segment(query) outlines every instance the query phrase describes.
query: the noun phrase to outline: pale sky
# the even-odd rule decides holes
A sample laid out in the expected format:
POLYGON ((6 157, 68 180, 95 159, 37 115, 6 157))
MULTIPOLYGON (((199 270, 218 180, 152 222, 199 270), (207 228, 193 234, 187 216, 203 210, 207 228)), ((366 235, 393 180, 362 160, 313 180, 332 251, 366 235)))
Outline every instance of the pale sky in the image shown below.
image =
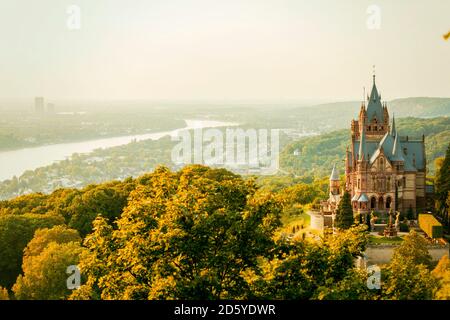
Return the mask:
POLYGON ((442 36, 450 30, 450 0, 357 0, 88 0, 0 0, 0 99, 12 98, 31 99, 35 96, 44 96, 53 99, 254 99, 262 100, 307 99, 328 99, 333 100, 362 99, 362 86, 371 87, 372 65, 376 65, 377 80, 383 99, 417 96, 450 96, 450 39, 445 41, 442 36), (69 5, 78 5, 81 10, 81 29, 71 31, 67 26, 68 15, 66 11, 69 5), (381 11, 380 30, 371 30, 366 25, 370 15, 366 12, 369 5, 377 5, 381 11))

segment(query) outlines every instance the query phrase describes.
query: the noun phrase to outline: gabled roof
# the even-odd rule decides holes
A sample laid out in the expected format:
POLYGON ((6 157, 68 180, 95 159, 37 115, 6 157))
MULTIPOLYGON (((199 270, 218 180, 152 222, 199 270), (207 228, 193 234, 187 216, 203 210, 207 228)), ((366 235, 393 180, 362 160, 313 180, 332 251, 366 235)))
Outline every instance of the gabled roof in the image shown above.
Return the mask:
POLYGON ((356 194, 352 197, 351 201, 353 202, 354 201, 358 201, 359 196, 356 194))
POLYGON ((358 201, 359 202, 367 202, 369 201, 367 195, 364 193, 362 193, 359 198, 358 201))

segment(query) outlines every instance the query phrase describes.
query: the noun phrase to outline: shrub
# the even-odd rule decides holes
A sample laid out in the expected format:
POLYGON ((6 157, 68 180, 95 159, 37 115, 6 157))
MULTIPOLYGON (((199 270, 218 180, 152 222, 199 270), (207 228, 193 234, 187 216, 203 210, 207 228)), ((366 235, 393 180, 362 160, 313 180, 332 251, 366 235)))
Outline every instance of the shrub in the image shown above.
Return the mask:
POLYGON ((409 232, 409 228, 407 224, 403 222, 399 225, 400 232, 409 232))

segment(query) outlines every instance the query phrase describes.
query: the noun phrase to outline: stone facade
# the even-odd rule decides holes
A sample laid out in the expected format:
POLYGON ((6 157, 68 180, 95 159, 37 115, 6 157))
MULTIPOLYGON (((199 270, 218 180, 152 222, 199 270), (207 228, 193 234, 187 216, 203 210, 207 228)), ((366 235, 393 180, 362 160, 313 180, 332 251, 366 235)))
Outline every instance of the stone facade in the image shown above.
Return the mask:
POLYGON ((374 76, 371 94, 361 105, 358 120, 351 120, 351 141, 346 153, 345 162, 345 186, 340 187, 339 175, 335 166, 330 177, 330 195, 327 201, 322 202, 321 208, 322 214, 333 215, 345 188, 351 195, 352 203, 355 215, 360 214, 366 219, 371 210, 386 213, 392 210, 399 211, 405 213, 411 209, 414 214, 426 208, 426 173, 425 140, 424 135, 419 139, 412 139, 407 136, 401 136, 395 126, 395 118, 390 119, 387 103, 382 101, 377 89, 374 76))

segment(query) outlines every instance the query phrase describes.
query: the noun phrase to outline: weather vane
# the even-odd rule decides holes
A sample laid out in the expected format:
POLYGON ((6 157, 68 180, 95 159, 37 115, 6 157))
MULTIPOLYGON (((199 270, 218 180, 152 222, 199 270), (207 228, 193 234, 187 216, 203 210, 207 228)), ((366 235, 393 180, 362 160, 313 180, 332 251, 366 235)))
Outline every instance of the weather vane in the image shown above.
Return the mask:
POLYGON ((373 80, 375 83, 375 65, 373 65, 373 80))

